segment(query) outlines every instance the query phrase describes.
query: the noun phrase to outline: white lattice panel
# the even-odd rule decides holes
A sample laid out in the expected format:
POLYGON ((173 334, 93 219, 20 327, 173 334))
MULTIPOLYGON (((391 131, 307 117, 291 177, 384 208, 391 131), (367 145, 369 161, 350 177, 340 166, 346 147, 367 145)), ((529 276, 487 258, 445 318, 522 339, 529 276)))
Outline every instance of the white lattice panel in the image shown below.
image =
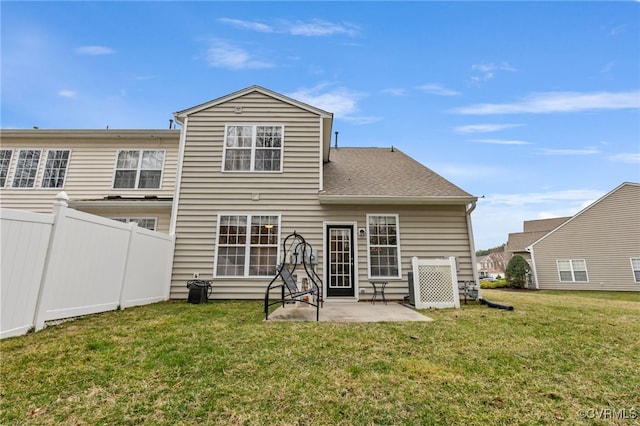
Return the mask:
POLYGON ((414 289, 413 287, 416 308, 444 308, 459 307, 459 295, 457 285, 457 279, 455 257, 447 259, 423 259, 413 258, 412 263, 414 279, 414 289))

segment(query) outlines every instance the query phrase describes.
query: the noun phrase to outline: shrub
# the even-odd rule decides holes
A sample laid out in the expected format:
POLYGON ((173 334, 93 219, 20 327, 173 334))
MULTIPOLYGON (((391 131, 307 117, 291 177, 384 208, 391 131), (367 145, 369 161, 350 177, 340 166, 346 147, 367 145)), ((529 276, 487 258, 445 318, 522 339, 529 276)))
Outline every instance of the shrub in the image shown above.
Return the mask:
POLYGON ((484 280, 480 279, 480 288, 483 289, 488 289, 503 288, 507 286, 507 284, 506 280, 502 279, 498 279, 494 281, 492 281, 484 280))
POLYGON ((524 288, 526 284, 526 277, 530 270, 530 267, 528 263, 522 256, 518 255, 514 255, 509 261, 505 272, 507 282, 510 287, 524 288))

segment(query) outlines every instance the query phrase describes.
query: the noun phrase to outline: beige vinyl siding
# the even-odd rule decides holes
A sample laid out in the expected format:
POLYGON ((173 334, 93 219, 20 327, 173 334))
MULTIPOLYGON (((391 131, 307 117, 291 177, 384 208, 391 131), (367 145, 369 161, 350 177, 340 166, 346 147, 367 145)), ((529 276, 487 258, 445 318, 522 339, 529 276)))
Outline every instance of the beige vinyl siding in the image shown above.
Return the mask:
MULTIPOLYGON (((115 130, 61 131, 2 131, 2 149, 13 149, 13 154, 7 178, 7 184, 0 192, 3 208, 26 210, 36 212, 50 212, 57 193, 64 190, 72 201, 101 199, 110 195, 119 195, 123 197, 143 197, 147 195, 173 198, 177 158, 179 131, 158 132, 162 137, 149 137, 155 131, 121 131, 115 130), (112 189, 117 151, 122 149, 165 150, 165 156, 161 187, 157 189, 112 189), (18 154, 21 149, 42 149, 35 188, 12 188, 11 184, 15 171, 18 154), (48 151, 67 149, 71 151, 63 188, 40 188, 48 151)), ((169 228, 170 207, 145 211, 138 208, 107 209, 103 212, 98 208, 92 208, 85 211, 103 216, 120 216, 133 215, 158 217, 157 229, 162 232, 168 232, 169 228)))
MULTIPOLYGON (((194 272, 198 272, 202 279, 212 279, 215 254, 217 215, 221 213, 247 214, 251 213, 282 214, 281 239, 295 230, 306 236, 312 229, 323 226, 317 198, 320 172, 320 116, 257 92, 253 92, 244 96, 195 113, 188 118, 179 201, 176 223, 176 243, 171 294, 171 298, 187 298, 186 281, 192 278, 194 272), (283 172, 222 172, 224 130, 226 124, 257 124, 262 123, 284 125, 283 172), (242 107, 242 114, 235 113, 236 107, 242 107)), ((263 279, 223 279, 214 282, 213 298, 259 298, 268 283, 263 279)))
POLYGON ((411 256, 458 257, 460 262, 460 279, 472 279, 471 251, 467 229, 465 206, 380 206, 319 204, 318 193, 320 184, 321 120, 318 115, 258 92, 253 92, 221 104, 193 113, 187 121, 180 195, 176 221, 176 242, 171 291, 171 299, 186 299, 188 290, 186 284, 197 271, 202 279, 213 279, 213 299, 261 299, 270 280, 265 278, 214 278, 214 268, 218 214, 266 214, 281 215, 280 241, 295 231, 302 235, 319 253, 318 273, 324 279, 324 226, 325 222, 350 224, 355 223, 354 236, 356 240, 358 265, 356 291, 358 297, 360 288, 366 289, 365 300, 372 294, 368 280, 366 238, 357 237, 357 228, 366 228, 366 213, 399 214, 402 279, 391 280, 386 293, 393 298, 401 298, 408 293, 407 272, 411 269, 411 256), (224 130, 226 124, 261 124, 284 124, 283 173, 222 172, 224 130), (242 114, 235 114, 236 107, 242 107, 242 114))
POLYGON ((623 185, 617 190, 594 204, 570 221, 534 245, 534 255, 537 272, 537 277, 540 289, 597 290, 640 291, 640 284, 635 283, 630 264, 630 257, 640 257, 640 192, 640 185, 623 185), (557 259, 585 259, 589 282, 572 282, 560 281, 556 263, 557 259))

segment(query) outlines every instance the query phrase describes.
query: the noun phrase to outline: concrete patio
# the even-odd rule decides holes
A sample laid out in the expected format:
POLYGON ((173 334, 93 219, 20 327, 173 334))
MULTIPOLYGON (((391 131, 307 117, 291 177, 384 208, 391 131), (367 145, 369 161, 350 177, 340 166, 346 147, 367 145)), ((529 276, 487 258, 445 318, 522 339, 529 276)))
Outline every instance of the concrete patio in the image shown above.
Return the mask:
MULTIPOLYGON (((319 313, 320 321, 337 322, 390 322, 413 321, 432 321, 432 319, 423 315, 414 309, 408 306, 393 302, 386 304, 380 303, 372 304, 368 302, 325 302, 319 313)), ((316 308, 302 303, 297 306, 290 304, 279 307, 269 315, 268 321, 316 321, 316 308)))

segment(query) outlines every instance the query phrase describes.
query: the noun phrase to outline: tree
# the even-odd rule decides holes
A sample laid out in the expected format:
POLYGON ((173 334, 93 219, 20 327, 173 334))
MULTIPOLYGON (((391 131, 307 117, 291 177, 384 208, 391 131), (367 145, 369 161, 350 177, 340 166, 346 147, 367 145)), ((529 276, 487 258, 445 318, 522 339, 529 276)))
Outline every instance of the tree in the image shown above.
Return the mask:
POLYGON ((522 256, 518 255, 514 255, 509 261, 505 273, 507 282, 510 287, 525 288, 526 282, 526 276, 530 271, 530 267, 528 263, 522 256))

